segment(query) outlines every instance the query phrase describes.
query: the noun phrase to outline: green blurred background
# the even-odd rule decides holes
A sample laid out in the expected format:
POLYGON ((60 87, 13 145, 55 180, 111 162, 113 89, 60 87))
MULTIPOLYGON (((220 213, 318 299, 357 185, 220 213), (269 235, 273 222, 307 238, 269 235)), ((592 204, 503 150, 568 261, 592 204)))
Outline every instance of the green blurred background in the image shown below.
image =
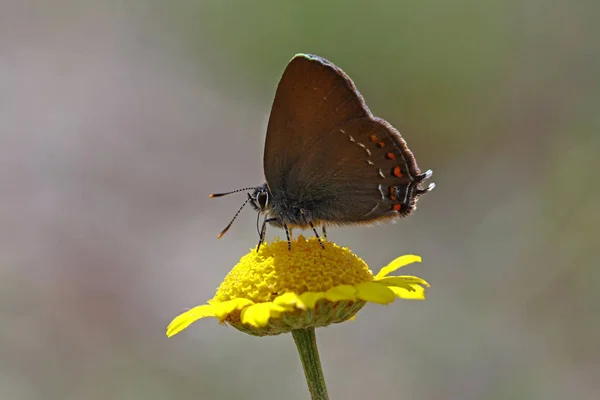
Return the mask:
POLYGON ((600 164, 600 3, 596 1, 513 0, 501 1, 191 1, 0 0, 0 399, 305 399, 309 397, 291 336, 256 339, 208 320, 167 341, 164 328, 178 312, 207 300, 232 265, 256 243, 255 214, 247 209, 224 239, 215 239, 244 199, 244 194, 211 201, 207 194, 263 183, 262 154, 266 123, 279 75, 295 52, 311 52, 330 59, 350 74, 375 114, 387 119, 403 133, 423 169, 433 168, 437 188, 421 200, 416 214, 392 226, 329 229, 330 239, 350 247, 376 269, 403 253, 421 253, 425 262, 406 271, 426 278, 432 285, 427 301, 365 307, 356 321, 317 330, 331 399, 600 399, 600 274, 597 260, 600 220, 597 174, 600 164))

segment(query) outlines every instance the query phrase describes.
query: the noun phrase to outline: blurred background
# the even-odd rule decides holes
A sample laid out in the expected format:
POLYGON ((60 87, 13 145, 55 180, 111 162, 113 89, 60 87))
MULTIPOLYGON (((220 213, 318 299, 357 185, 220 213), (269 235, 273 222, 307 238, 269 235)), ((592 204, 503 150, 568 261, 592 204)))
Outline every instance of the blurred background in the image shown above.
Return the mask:
MULTIPOLYGON (((256 243, 255 214, 247 208, 222 240, 216 238, 245 198, 244 194, 209 200, 209 194, 263 183, 262 156, 267 119, 280 75, 294 53, 311 52, 332 60, 352 77, 374 114, 387 119, 402 132, 423 169, 433 169, 437 189, 421 199, 417 213, 395 225, 329 229, 329 239, 350 247, 376 270, 404 252, 423 255, 424 262, 404 272, 425 277, 432 285, 426 302, 400 302, 388 307, 368 305, 355 321, 316 331, 331 399, 600 399, 600 275, 597 258, 600 233, 600 192, 596 184, 600 149, 600 4, 596 1, 512 0, 500 1, 234 1, 174 0, 170 1, 0 0, 0 399, 306 399, 309 395, 291 335, 256 339, 206 319, 169 341, 164 334, 168 322, 184 309, 207 301, 232 265, 256 243)), ((272 228, 268 237, 284 234, 272 228)))

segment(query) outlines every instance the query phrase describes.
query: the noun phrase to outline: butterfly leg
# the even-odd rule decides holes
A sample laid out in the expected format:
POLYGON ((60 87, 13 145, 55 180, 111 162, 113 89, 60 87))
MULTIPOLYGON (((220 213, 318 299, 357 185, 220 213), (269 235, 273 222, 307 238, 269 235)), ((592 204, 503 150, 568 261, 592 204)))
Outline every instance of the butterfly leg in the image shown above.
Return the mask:
POLYGON ((266 226, 268 222, 271 222, 276 220, 279 218, 266 218, 263 222, 260 232, 258 245, 257 246, 257 253, 260 248, 264 240, 266 233, 266 226))
POLYGON ((326 228, 324 224, 322 227, 322 229, 323 235, 325 240, 328 240, 327 235, 326 228))
POLYGON ((291 250, 291 234, 292 236, 291 228, 290 228, 284 223, 283 225, 286 235, 288 246, 288 250, 291 250))
POLYGON ((315 226, 313 225, 312 221, 308 220, 307 220, 319 242, 320 246, 324 249, 325 248, 323 243, 317 231, 315 226))
POLYGON ((319 242, 319 243, 323 249, 325 248, 323 243, 314 225, 306 216, 303 210, 301 210, 301 214, 302 214, 309 225, 313 231, 319 242))

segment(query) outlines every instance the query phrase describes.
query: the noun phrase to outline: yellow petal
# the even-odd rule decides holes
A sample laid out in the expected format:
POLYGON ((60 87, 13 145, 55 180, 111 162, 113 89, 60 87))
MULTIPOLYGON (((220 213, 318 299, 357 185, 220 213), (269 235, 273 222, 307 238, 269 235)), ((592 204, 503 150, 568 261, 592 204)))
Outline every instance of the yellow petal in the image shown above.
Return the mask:
POLYGON ((255 303, 249 299, 241 298, 237 298, 235 299, 223 302, 213 302, 211 305, 215 317, 222 321, 228 317, 232 312, 236 310, 240 310, 255 303))
POLYGON ((428 288, 431 287, 429 283, 423 279, 415 276, 397 276, 402 279, 406 282, 413 285, 423 285, 428 288))
POLYGON ((181 314, 174 319, 168 326, 166 334, 168 337, 172 337, 180 332, 196 321, 203 318, 210 317, 214 317, 214 313, 211 306, 207 304, 195 307, 181 314))
POLYGON ((394 293, 396 297, 403 299, 414 300, 425 300, 425 289, 418 285, 414 285, 412 291, 399 287, 393 286, 387 287, 394 293))
POLYGON ((396 286, 403 287, 407 289, 414 285, 423 285, 427 287, 431 287, 430 286, 427 281, 423 280, 422 278, 411 276, 389 276, 374 280, 376 282, 384 284, 387 286, 396 286))
POLYGON ((408 290, 412 290, 412 286, 408 283, 398 277, 394 276, 388 276, 373 281, 386 286, 395 286, 407 289, 408 290))
POLYGON ((290 311, 297 307, 298 308, 302 308, 301 305, 302 302, 297 294, 293 293, 286 293, 278 297, 272 302, 275 304, 285 308, 288 311, 290 311))
POLYGON ((298 304, 298 308, 305 309, 314 309, 317 302, 325 297, 325 293, 321 292, 305 292, 300 295, 301 303, 298 304))
POLYGON ((404 255, 394 260, 389 264, 381 269, 375 277, 375 279, 380 278, 386 276, 390 273, 402 267, 415 262, 421 262, 421 257, 416 255, 404 255))
POLYGON ((243 309, 241 313, 241 322, 256 327, 262 327, 267 325, 271 317, 278 317, 282 313, 286 311, 284 307, 275 304, 270 302, 265 303, 257 303, 243 309))
POLYGON ((348 285, 340 285, 328 290, 325 294, 325 298, 329 300, 334 302, 338 301, 347 300, 353 301, 356 300, 356 296, 357 290, 354 286, 348 285))
POLYGON ((394 301, 395 297, 394 292, 384 285, 378 283, 372 282, 359 283, 361 284, 356 285, 357 293, 357 297, 363 300, 372 302, 380 304, 388 304, 394 301))

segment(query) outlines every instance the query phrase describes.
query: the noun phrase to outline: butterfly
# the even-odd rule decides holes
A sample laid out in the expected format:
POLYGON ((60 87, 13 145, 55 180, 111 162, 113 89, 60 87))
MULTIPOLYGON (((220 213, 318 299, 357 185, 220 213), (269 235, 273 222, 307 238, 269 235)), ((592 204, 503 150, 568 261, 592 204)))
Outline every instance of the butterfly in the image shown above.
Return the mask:
POLYGON ((311 228, 324 247, 316 227, 321 226, 326 240, 326 226, 373 224, 396 220, 413 212, 420 196, 432 190, 435 185, 421 186, 422 182, 432 176, 431 169, 421 173, 414 156, 401 135, 390 123, 372 114, 351 78, 338 67, 324 58, 308 54, 296 54, 286 67, 277 88, 267 128, 263 162, 266 182, 261 186, 210 195, 214 197, 249 190, 247 199, 224 230, 220 233, 219 238, 228 230, 244 206, 249 202, 264 218, 259 234, 258 249, 264 240, 267 224, 285 229, 289 247, 291 228, 311 228))

